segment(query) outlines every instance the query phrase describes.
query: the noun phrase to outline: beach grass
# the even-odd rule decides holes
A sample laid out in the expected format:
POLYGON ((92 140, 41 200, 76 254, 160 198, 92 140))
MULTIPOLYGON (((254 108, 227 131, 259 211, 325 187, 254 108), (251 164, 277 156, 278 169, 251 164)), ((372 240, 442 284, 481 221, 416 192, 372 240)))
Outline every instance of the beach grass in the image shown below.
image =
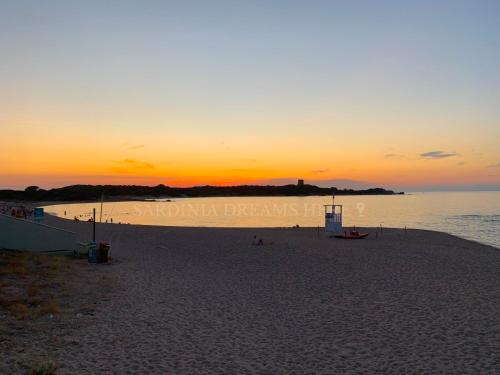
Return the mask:
POLYGON ((41 362, 34 365, 31 370, 31 375, 51 375, 55 374, 58 367, 55 361, 51 360, 48 360, 41 362))
POLYGON ((71 265, 71 259, 64 256, 39 254, 24 252, 1 251, 0 256, 0 308, 9 313, 21 319, 32 318, 49 314, 56 314, 60 312, 58 297, 64 290, 64 279, 62 275, 71 265))
POLYGON ((92 321, 97 315, 96 310, 102 297, 106 298, 112 289, 113 278, 108 275, 109 268, 91 265, 84 259, 57 254, 47 254, 7 251, 0 251, 0 337, 0 373, 18 374, 47 374, 64 373, 68 348, 78 349, 80 337, 76 332, 79 327, 92 321))

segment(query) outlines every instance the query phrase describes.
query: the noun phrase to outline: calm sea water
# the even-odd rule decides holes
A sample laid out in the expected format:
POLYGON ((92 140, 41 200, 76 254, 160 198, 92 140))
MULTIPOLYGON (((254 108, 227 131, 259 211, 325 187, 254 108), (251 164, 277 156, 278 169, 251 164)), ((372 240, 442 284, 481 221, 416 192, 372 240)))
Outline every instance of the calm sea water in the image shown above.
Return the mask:
MULTIPOLYGON (((102 221, 154 225, 177 226, 237 227, 284 227, 296 225, 305 226, 324 226, 323 204, 331 204, 331 197, 315 197, 234 197, 212 198, 187 198, 152 201, 104 202, 102 216, 102 221)), ((443 231, 465 238, 500 247, 500 192, 435 192, 431 193, 411 193, 406 195, 384 196, 336 196, 335 203, 344 205, 343 221, 345 226, 375 226, 419 228, 443 231)), ((45 207, 46 212, 71 219, 76 216, 81 220, 88 220, 94 207, 97 211, 97 221, 100 216, 100 203, 81 203, 50 206, 45 207)))

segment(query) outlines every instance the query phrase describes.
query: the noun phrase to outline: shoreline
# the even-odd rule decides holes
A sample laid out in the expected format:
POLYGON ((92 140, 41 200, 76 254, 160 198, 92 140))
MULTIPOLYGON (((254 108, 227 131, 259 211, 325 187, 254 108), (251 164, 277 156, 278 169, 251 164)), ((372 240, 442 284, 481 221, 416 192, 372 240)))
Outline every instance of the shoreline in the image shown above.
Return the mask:
MULTIPOLYGON (((127 223, 102 223, 96 222, 96 226, 104 225, 131 226, 155 228, 159 230, 163 228, 170 229, 179 229, 194 230, 198 229, 207 230, 229 230, 261 231, 270 230, 302 230, 317 231, 319 227, 311 226, 302 226, 297 228, 293 227, 224 227, 202 226, 190 226, 158 225, 145 224, 127 223)), ((464 238, 454 234, 443 231, 429 229, 415 228, 406 228, 408 232, 425 232, 443 235, 450 236, 456 239, 469 242, 473 244, 482 246, 489 247, 495 250, 500 250, 498 247, 472 239, 464 238)), ((371 237, 376 233, 380 233, 380 227, 371 227, 355 226, 356 230, 368 231, 371 237)), ((74 222, 74 220, 47 213, 44 214, 48 217, 51 217, 55 219, 62 220, 69 222, 74 222)), ((383 227, 383 231, 400 231, 403 235, 405 228, 399 227, 383 227)), ((319 229, 321 237, 328 237, 323 227, 320 226, 319 229)), ((354 229, 354 226, 343 227, 348 231, 354 229)), ((91 224, 91 222, 85 221, 81 221, 77 223, 91 224)))
MULTIPOLYGON (((97 222, 96 225, 122 225, 146 227, 161 228, 176 228, 199 229, 223 229, 230 230, 234 229, 259 230, 274 229, 278 230, 287 229, 301 229, 318 230, 318 226, 301 226, 298 228, 287 226, 265 227, 232 227, 196 226, 168 225, 138 224, 140 223, 101 223, 97 222)), ((471 242, 478 245, 487 246, 500 251, 500 247, 474 239, 462 237, 458 235, 444 231, 421 228, 412 228, 405 228, 409 231, 416 231, 429 232, 452 236, 458 239, 471 242)), ((355 226, 356 229, 365 231, 369 231, 370 235, 373 235, 380 230, 380 227, 360 226, 355 226)), ((62 217, 46 212, 45 215, 69 222, 74 222, 74 220, 68 218, 62 217)), ((405 227, 393 227, 389 226, 387 227, 383 227, 383 230, 397 230, 404 231, 405 227)), ((323 226, 319 226, 319 230, 323 236, 325 232, 323 226)), ((354 228, 354 226, 344 226, 345 230, 350 230, 354 228)), ((80 221, 84 223, 90 223, 86 221, 80 221)))
MULTIPOLYGON (((291 198, 326 197, 333 197, 330 195, 325 194, 319 195, 313 194, 311 195, 244 195, 212 196, 176 196, 154 197, 143 197, 139 198, 129 197, 117 197, 114 199, 111 197, 107 197, 104 201, 104 203, 132 202, 168 202, 163 200, 192 199, 219 198, 291 198)), ((100 204, 100 200, 94 200, 46 201, 48 202, 33 200, 15 200, 7 199, 1 202, 21 204, 32 206, 38 205, 42 206, 63 205, 87 203, 93 203, 100 204)), ((361 196, 365 197, 376 196, 378 197, 383 196, 392 196, 411 195, 408 193, 396 193, 392 194, 338 194, 334 197, 346 197, 355 196, 353 197, 361 196)), ((415 192, 410 193, 415 195, 415 192)))
MULTIPOLYGON (((291 228, 291 226, 270 226, 266 227, 238 226, 196 226, 174 225, 141 224, 141 223, 123 223, 119 225, 130 225, 147 226, 163 228, 195 228, 234 229, 282 229, 291 228)), ((416 230, 427 231, 446 234, 481 245, 490 246, 500 251, 500 247, 488 242, 481 242, 481 240, 469 237, 462 237, 459 235, 442 230, 422 228, 412 227, 407 227, 408 230, 416 230)), ((50 201, 48 202, 24 202, 26 206, 30 208, 39 207, 48 207, 61 205, 82 204, 95 204, 100 205, 99 201, 64 202, 58 201, 50 201)), ((45 215, 54 217, 72 222, 72 219, 45 212, 45 215)), ((359 229, 373 229, 374 232, 380 227, 376 226, 367 226, 365 227, 356 225, 355 227, 359 229)), ((125 202, 148 202, 148 200, 134 201, 111 201, 108 203, 125 202)), ((399 229, 404 230, 404 226, 399 227, 391 226, 384 227, 384 229, 399 229)), ((300 228, 306 228, 317 229, 317 226, 300 226, 300 228)), ((354 226, 345 226, 346 230, 351 230, 354 226)), ((324 227, 320 225, 320 231, 324 231, 324 227)), ((179 198, 182 199, 194 199, 192 198, 179 198)), ((7 202, 8 203, 20 203, 18 202, 7 202)), ((156 202, 163 203, 160 200, 156 202)), ((96 224, 105 224, 104 222, 96 224)), ((167 204, 171 202, 163 202, 167 204)))

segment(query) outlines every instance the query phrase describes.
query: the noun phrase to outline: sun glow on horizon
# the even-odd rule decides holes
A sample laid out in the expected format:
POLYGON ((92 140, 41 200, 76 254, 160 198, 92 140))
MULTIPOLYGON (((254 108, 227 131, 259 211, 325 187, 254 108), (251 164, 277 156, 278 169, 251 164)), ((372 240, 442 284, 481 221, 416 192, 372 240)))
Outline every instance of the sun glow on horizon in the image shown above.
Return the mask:
POLYGON ((479 1, 475 6, 452 2, 406 5, 388 2, 363 7, 319 1, 312 5, 291 3, 284 7, 271 3, 252 4, 217 1, 212 4, 103 4, 93 0, 75 5, 49 1, 43 4, 31 1, 28 7, 14 3, 0 5, 0 32, 10 37, 0 40, 2 51, 0 105, 0 189, 36 185, 46 188, 75 184, 129 184, 185 186, 199 185, 278 184, 301 178, 322 186, 379 186, 398 190, 426 186, 478 185, 500 185, 500 120, 498 68, 500 61, 500 24, 495 17, 500 11, 498 4, 479 1))

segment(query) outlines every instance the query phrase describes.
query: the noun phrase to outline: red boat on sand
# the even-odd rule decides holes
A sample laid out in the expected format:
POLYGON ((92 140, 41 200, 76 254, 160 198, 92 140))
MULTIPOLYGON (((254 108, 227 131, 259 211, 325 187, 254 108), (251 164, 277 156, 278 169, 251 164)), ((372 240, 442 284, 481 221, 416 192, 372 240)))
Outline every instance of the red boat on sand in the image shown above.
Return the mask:
POLYGON ((348 239, 361 239, 365 238, 370 234, 368 233, 360 233, 357 231, 352 231, 350 232, 344 232, 344 234, 336 235, 334 235, 335 238, 348 239))

